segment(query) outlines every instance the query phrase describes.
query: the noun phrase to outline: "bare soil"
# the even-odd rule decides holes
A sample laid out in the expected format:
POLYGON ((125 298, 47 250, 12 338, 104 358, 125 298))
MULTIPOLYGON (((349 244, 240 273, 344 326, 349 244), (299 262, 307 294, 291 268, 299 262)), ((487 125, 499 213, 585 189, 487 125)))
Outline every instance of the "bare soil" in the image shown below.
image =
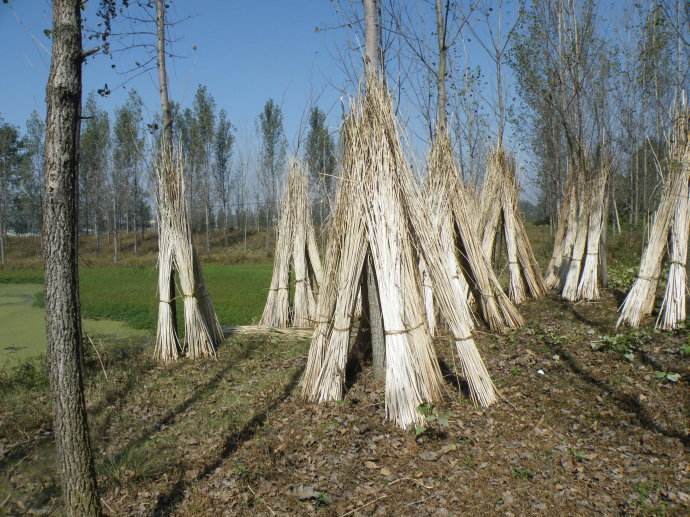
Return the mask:
MULTIPOLYGON (((382 392, 367 368, 358 376, 343 403, 318 406, 304 404, 295 392, 272 413, 268 422, 212 473, 192 486, 174 513, 180 515, 201 515, 208 512, 225 515, 438 515, 690 515, 690 390, 690 361, 679 352, 687 334, 633 334, 634 357, 627 359, 618 351, 601 349, 601 337, 613 332, 617 302, 609 292, 601 303, 571 306, 554 298, 529 303, 523 308, 528 324, 507 336, 482 335, 479 339, 483 355, 505 400, 490 409, 476 409, 457 390, 453 373, 448 373, 447 428, 435 427, 418 437, 385 423, 382 392), (658 379, 657 371, 679 373, 676 382, 658 379)), ((453 370, 449 345, 443 347, 444 364, 453 370)))
MULTIPOLYGON (((88 381, 89 408, 104 508, 108 515, 403 515, 690 515, 690 359, 687 354, 688 332, 658 333, 650 329, 614 331, 618 294, 607 290, 599 303, 569 305, 554 297, 526 303, 521 309, 527 322, 523 328, 502 336, 478 332, 479 347, 504 401, 488 409, 474 408, 457 382, 450 342, 438 339, 447 382, 447 399, 434 410, 440 419, 419 435, 384 422, 383 388, 374 381, 366 360, 352 372, 352 384, 343 402, 322 405, 307 404, 300 398, 298 382, 306 359, 308 340, 283 336, 238 339, 221 348, 218 361, 159 368, 136 354, 130 358, 111 358, 108 383, 93 370, 88 381)), ((49 418, 28 417, 18 403, 0 411, 0 514, 55 514, 60 509, 51 448, 49 418)), ((33 403, 33 415, 46 410, 37 398, 33 403)))

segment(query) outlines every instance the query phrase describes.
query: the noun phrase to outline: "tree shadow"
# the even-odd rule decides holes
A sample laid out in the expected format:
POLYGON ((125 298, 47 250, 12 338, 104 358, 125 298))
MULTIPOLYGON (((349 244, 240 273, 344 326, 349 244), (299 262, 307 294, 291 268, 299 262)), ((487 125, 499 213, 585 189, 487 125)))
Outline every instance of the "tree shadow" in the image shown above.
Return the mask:
POLYGON ((553 353, 558 354, 568 366, 571 371, 575 373, 585 381, 612 397, 623 411, 634 413, 641 426, 650 431, 672 438, 678 439, 686 448, 690 448, 690 435, 673 429, 669 429, 657 422, 645 407, 633 396, 619 391, 604 380, 596 377, 582 366, 571 354, 560 345, 547 338, 545 341, 553 353))
POLYGON ((646 351, 638 348, 637 353, 641 361, 641 362, 651 367, 656 371, 662 371, 675 373, 680 375, 682 380, 685 382, 690 383, 690 375, 686 369, 682 369, 670 364, 666 364, 662 363, 646 351))
POLYGON ((111 462, 116 463, 129 453, 133 449, 138 447, 150 439, 156 434, 175 422, 176 418, 212 392, 225 377, 229 370, 237 367, 237 363, 250 356, 252 352, 256 350, 258 346, 258 342, 253 340, 243 347, 242 352, 231 361, 206 382, 199 387, 186 399, 178 404, 167 412, 156 422, 152 424, 137 437, 117 452, 110 458, 111 462))
POLYGON ((611 331, 611 326, 609 322, 605 321, 599 321, 589 318, 577 310, 576 306, 569 303, 565 303, 564 305, 568 306, 570 311, 578 322, 582 323, 602 333, 607 334, 611 331))
POLYGON ((615 288, 608 288, 609 291, 613 296, 616 302, 616 307, 620 307, 624 301, 626 296, 627 296, 627 292, 622 291, 621 289, 615 288))
POLYGON ((572 302, 565 300, 560 297, 553 297, 553 301, 558 304, 560 308, 568 312, 570 312, 577 321, 586 325, 602 333, 608 334, 611 330, 611 322, 606 320, 595 320, 586 316, 582 312, 577 309, 578 305, 572 302))
MULTIPOLYGON (((98 416, 109 410, 103 421, 96 425, 89 426, 91 436, 102 436, 104 431, 108 428, 113 416, 119 408, 126 403, 127 397, 133 390, 137 384, 137 380, 155 368, 155 363, 149 362, 139 362, 138 360, 144 352, 140 351, 133 353, 122 348, 118 353, 123 354, 111 360, 120 366, 135 364, 133 368, 124 368, 127 373, 125 384, 116 389, 107 389, 103 391, 101 399, 93 406, 88 409, 88 417, 90 424, 98 416)), ((5 452, 0 461, 0 471, 4 471, 13 464, 37 449, 44 446, 46 442, 54 440, 51 420, 48 428, 50 432, 18 445, 5 452)), ((101 375, 102 368, 94 356, 85 358, 84 373, 88 378, 101 375)), ((92 445, 96 442, 92 438, 92 445)))
POLYGON ((304 370, 304 365, 293 373, 288 382, 278 396, 273 399, 263 410, 256 414, 245 424, 243 428, 228 435, 219 454, 202 468, 200 472, 191 480, 179 479, 167 493, 159 495, 156 506, 153 512, 154 517, 171 515, 183 500, 186 493, 192 485, 207 478, 231 456, 241 445, 251 439, 264 424, 269 414, 287 399, 297 385, 304 370))
POLYGON ((348 355, 346 370, 345 391, 349 391, 356 382, 363 370, 365 364, 372 364, 372 354, 371 337, 369 328, 360 323, 357 328, 356 332, 350 336, 350 352, 348 355))
POLYGON ((470 394, 469 385, 464 377, 458 372, 456 367, 451 368, 448 364, 442 357, 438 357, 438 361, 442 376, 446 384, 451 387, 453 391, 463 395, 464 396, 469 398, 470 394))
MULTIPOLYGON (((157 364, 147 358, 142 359, 146 351, 142 350, 137 353, 118 358, 117 363, 121 366, 126 366, 126 379, 123 385, 115 389, 106 389, 103 393, 100 401, 88 410, 88 416, 90 420, 104 413, 106 409, 110 410, 105 416, 102 422, 94 426, 90 426, 91 434, 100 437, 109 426, 113 416, 117 410, 127 403, 128 396, 135 388, 138 384, 137 381, 147 375, 156 368, 157 364)), ((99 364, 94 364, 93 368, 97 368, 100 375, 101 368, 99 364)))

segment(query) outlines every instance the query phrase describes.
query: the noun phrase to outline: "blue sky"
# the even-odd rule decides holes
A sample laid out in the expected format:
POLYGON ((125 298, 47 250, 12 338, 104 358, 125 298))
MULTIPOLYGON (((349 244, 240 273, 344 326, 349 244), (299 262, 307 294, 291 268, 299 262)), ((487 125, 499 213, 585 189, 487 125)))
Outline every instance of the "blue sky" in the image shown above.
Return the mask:
MULTIPOLYGON (((321 93, 318 101, 324 110, 335 107, 339 117, 338 93, 331 85, 341 83, 341 73, 332 51, 346 35, 343 31, 316 32, 315 27, 338 24, 337 15, 329 2, 323 0, 275 1, 226 1, 214 0, 195 2, 177 0, 171 5, 170 19, 188 18, 173 29, 172 37, 178 38, 171 50, 183 58, 170 60, 168 71, 172 99, 184 105, 190 105, 198 83, 207 85, 219 108, 224 107, 239 130, 253 130, 257 115, 268 98, 272 97, 283 107, 288 138, 294 140, 309 99, 321 93)), ((3 77, 0 81, 0 112, 6 121, 22 127, 32 109, 44 114, 44 93, 50 60, 49 55, 50 41, 42 32, 50 26, 50 6, 47 0, 25 0, 0 6, 0 31, 4 43, 0 48, 3 77)), ((109 58, 98 56, 89 60, 83 72, 84 94, 108 84, 112 91, 110 96, 98 101, 109 112, 126 99, 126 88, 135 88, 142 96, 150 117, 158 110, 156 72, 150 72, 121 85, 128 78, 117 73, 133 64, 137 56, 131 52, 115 57, 116 70, 112 70, 109 58)), ((94 25, 93 0, 87 14, 87 25, 94 25)), ((128 28, 116 19, 115 30, 128 28)))
MULTIPOLYGON (((215 98, 218 108, 224 108, 238 131, 238 147, 251 154, 256 147, 256 118, 268 97, 275 99, 283 108, 286 135, 293 153, 306 110, 314 101, 328 113, 331 127, 336 129, 341 113, 342 90, 351 86, 341 64, 343 55, 354 62, 359 63, 357 53, 344 51, 348 43, 359 39, 356 29, 314 30, 342 25, 344 19, 330 0, 173 0, 168 19, 185 19, 171 31, 176 41, 171 50, 182 58, 169 60, 168 71, 172 99, 187 107, 191 104, 196 86, 204 83, 215 98)), ((43 117, 45 82, 48 74, 50 41, 42 32, 51 26, 49 0, 10 0, 9 5, 0 4, 0 32, 3 42, 0 48, 0 114, 6 121, 23 128, 30 111, 37 110, 43 117)), ((129 68, 141 56, 131 52, 117 55, 114 61, 102 56, 89 59, 83 74, 84 94, 108 84, 112 92, 110 96, 98 100, 102 107, 111 112, 127 98, 127 88, 135 88, 144 100, 146 118, 151 119, 159 108, 156 73, 152 71, 130 80, 116 71, 129 68)), ((469 34, 463 44, 472 66, 481 65, 486 82, 484 96, 489 103, 493 101, 494 66, 469 34)), ((400 118, 406 123, 417 158, 423 157, 426 144, 413 136, 424 133, 421 118, 409 100, 402 100, 400 118)), ((603 0, 600 7, 603 18, 616 19, 628 3, 624 0, 603 0)), ((94 9, 99 2, 90 0, 85 15, 87 27, 95 25, 94 9)), ((432 3, 410 0, 415 9, 433 16, 432 3)), ((115 21, 114 31, 126 31, 131 27, 120 18, 115 21)), ((511 71, 506 67, 506 80, 511 85, 511 71)), ((476 19, 479 36, 486 35, 476 19)), ((509 127, 506 140, 510 142, 512 132, 509 127)), ((491 116, 490 106, 484 106, 485 111, 491 116)), ((518 153, 518 162, 527 162, 518 153)))

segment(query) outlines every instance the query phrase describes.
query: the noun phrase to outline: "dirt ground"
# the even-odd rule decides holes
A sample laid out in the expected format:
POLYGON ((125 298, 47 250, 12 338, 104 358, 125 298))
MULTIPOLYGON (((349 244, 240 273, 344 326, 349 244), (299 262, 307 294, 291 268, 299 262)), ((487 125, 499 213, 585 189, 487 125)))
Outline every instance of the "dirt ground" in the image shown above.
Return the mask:
MULTIPOLYGON (((105 512, 109 515, 326 515, 434 516, 455 515, 690 515, 690 358, 688 354, 688 331, 657 333, 650 328, 614 333, 617 299, 609 290, 600 303, 571 305, 552 297, 522 305, 526 326, 503 336, 478 332, 478 344, 504 401, 488 409, 475 409, 456 383, 450 344, 441 338, 439 345, 447 381, 447 400, 434 410, 439 420, 418 436, 384 422, 383 392, 366 364, 355 374, 344 402, 321 405, 306 404, 299 396, 299 380, 306 358, 308 340, 276 337, 231 343, 221 349, 218 362, 161 368, 142 362, 136 371, 120 374, 107 397, 94 381, 89 384, 91 422, 105 512)), ((0 507, 0 514, 55 514, 59 502, 54 472, 44 467, 51 463, 49 418, 40 425, 26 422, 24 433, 31 437, 17 454, 16 444, 0 441, 6 453, 0 464, 4 486, 11 495, 0 507)), ((7 429, 9 414, 0 419, 0 429, 7 429)))
MULTIPOLYGON (((453 373, 448 375, 447 428, 435 427, 418 438, 383 422, 383 396, 367 368, 359 375, 343 403, 318 406, 304 404, 295 392, 272 412, 262 427, 239 447, 232 457, 192 485, 172 513, 179 515, 308 515, 690 515, 690 390, 690 360, 681 357, 680 346, 688 341, 685 332, 677 335, 633 333, 617 339, 601 338, 612 332, 617 302, 610 293, 601 303, 571 306, 554 298, 525 304, 526 326, 507 336, 482 335, 479 340, 483 355, 505 401, 487 410, 473 408, 466 397, 458 395, 453 373), (629 351, 609 348, 608 340, 620 349, 627 338, 629 351), (659 376, 670 373, 675 382, 659 376)), ((444 350, 444 364, 452 365, 448 345, 444 350)))

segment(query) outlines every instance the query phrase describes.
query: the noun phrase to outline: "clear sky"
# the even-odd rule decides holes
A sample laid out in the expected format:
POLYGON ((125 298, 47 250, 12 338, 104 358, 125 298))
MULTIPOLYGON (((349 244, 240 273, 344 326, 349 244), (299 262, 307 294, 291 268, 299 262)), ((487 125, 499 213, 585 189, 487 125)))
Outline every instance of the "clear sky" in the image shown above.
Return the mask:
MULTIPOLYGON (((342 83, 342 74, 333 53, 339 39, 347 36, 341 31, 314 31, 318 27, 338 24, 337 14, 327 0, 206 0, 202 1, 178 0, 172 3, 169 15, 170 20, 191 17, 173 28, 171 37, 177 38, 171 50, 182 58, 170 60, 169 67, 171 98, 185 106, 190 105, 198 83, 207 85, 219 108, 225 108, 234 124, 241 130, 253 130, 256 118, 266 100, 271 96, 283 107, 287 137, 295 141, 304 111, 312 99, 321 94, 318 102, 322 109, 340 111, 337 91, 332 85, 342 83)), ((0 31, 3 43, 0 47, 0 62, 2 70, 0 81, 0 112, 6 121, 21 127, 33 109, 43 114, 45 109, 44 94, 50 59, 49 55, 50 41, 42 32, 51 26, 49 0, 13 0, 9 6, 0 5, 0 31)), ((129 76, 117 73, 132 65, 137 56, 134 52, 117 55, 114 60, 101 56, 90 59, 83 72, 84 94, 108 84, 113 93, 98 102, 109 111, 126 99, 126 88, 135 88, 142 95, 149 117, 158 111, 157 80, 154 70, 123 84, 129 76)), ((92 1, 86 15, 86 25, 94 27, 93 7, 98 2, 92 1)), ((116 19, 115 30, 127 30, 130 25, 116 19)))
MULTIPOLYGON (((205 84, 216 101, 218 108, 224 108, 238 131, 239 148, 256 146, 256 118, 265 102, 270 96, 283 107, 286 136, 294 153, 306 109, 314 102, 328 112, 331 127, 336 128, 341 114, 342 89, 349 83, 342 66, 343 56, 358 63, 357 53, 344 51, 348 41, 358 40, 357 29, 315 30, 342 25, 344 19, 330 0, 173 0, 169 14, 169 20, 184 20, 172 29, 170 36, 176 40, 170 49, 180 58, 170 60, 168 68, 171 98, 186 107, 191 104, 196 86, 205 84)), ((45 110, 44 93, 48 72, 50 40, 43 32, 51 26, 49 0, 10 0, 8 5, 0 4, 0 115, 8 122, 23 128, 32 109, 43 115, 45 110)), ((146 118, 150 120, 159 109, 156 73, 151 71, 133 79, 119 73, 143 58, 133 50, 116 56, 113 62, 103 55, 90 58, 83 72, 84 95, 107 84, 112 91, 109 97, 99 99, 100 105, 109 112, 125 101, 128 88, 135 88, 144 99, 146 118)), ((473 66, 481 65, 485 79, 485 98, 489 104, 493 99, 493 65, 471 36, 463 40, 464 51, 473 66)), ((424 134, 422 121, 409 101, 403 100, 401 116, 411 134, 424 134)), ((626 0, 604 0, 600 6, 605 23, 626 7, 626 0)), ((86 27, 94 27, 97 20, 94 14, 98 1, 89 0, 85 15, 86 27)), ((420 0, 409 0, 417 10, 430 10, 433 4, 420 0)), ((132 30, 131 25, 116 18, 114 31, 132 30)), ((414 144, 416 154, 423 157, 425 145, 414 144)), ((510 70, 506 66, 506 80, 511 83, 510 70)), ((481 21, 475 20, 475 27, 481 27, 481 21)))

